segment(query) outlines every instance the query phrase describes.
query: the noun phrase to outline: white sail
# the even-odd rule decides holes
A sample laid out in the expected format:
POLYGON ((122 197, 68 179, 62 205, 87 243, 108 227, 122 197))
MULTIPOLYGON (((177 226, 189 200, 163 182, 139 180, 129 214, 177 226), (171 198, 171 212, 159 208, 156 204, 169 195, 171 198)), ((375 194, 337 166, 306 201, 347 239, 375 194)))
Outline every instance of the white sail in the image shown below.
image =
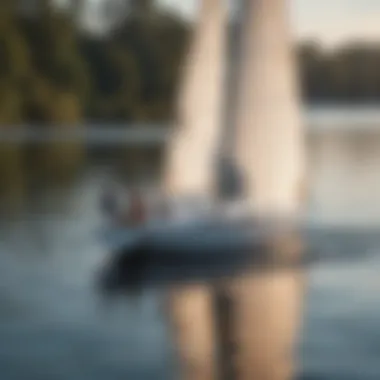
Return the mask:
POLYGON ((210 197, 214 189, 214 183, 215 179, 214 170, 217 149, 220 137, 225 70, 224 69, 225 55, 226 11, 222 0, 205 0, 201 2, 199 18, 183 71, 183 82, 180 91, 174 135, 167 148, 167 154, 164 171, 164 190, 173 196, 195 196, 210 197))
POLYGON ((235 151, 238 163, 244 174, 250 200, 261 210, 268 212, 294 212, 300 206, 299 189, 303 181, 304 169, 304 146, 299 104, 297 82, 288 14, 288 0, 245 0, 244 4, 243 21, 244 25, 241 54, 238 70, 238 97, 236 113, 236 130, 235 151))

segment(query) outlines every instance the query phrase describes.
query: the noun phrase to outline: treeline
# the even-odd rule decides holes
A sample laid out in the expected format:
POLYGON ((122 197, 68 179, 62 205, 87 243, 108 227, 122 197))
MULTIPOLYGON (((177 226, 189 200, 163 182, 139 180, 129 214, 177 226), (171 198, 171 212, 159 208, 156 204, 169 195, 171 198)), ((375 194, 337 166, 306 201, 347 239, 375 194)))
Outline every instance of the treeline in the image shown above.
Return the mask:
POLYGON ((303 91, 304 96, 309 103, 369 103, 380 102, 380 40, 378 44, 358 44, 352 43, 333 50, 325 50, 319 45, 315 43, 305 43, 299 47, 298 52, 303 91))
MULTIPOLYGON (((23 0, 2 0, 0 14, 0 125, 36 124, 40 125, 75 124, 84 120, 89 122, 166 121, 171 117, 180 64, 187 45, 190 27, 185 21, 153 6, 152 1, 141 1, 121 0, 130 5, 123 8, 124 12, 106 33, 96 36, 86 33, 80 25, 81 0, 76 0, 70 8, 58 9, 53 0, 37 0, 31 8, 22 8, 23 0)), ((380 100, 380 46, 351 45, 327 52, 315 43, 307 43, 297 47, 304 95, 308 102, 363 102, 380 100)))
POLYGON ((188 29, 185 23, 167 13, 158 13, 148 1, 135 2, 124 17, 105 35, 93 36, 83 31, 78 22, 81 7, 77 6, 68 7, 64 10, 57 8, 53 1, 45 0, 37 0, 32 8, 22 8, 23 0, 2 0, 0 14, 0 125, 31 124, 45 125, 60 124, 73 124, 82 120, 116 122, 137 120, 142 121, 167 119, 171 111, 171 106, 178 74, 179 62, 186 44, 188 29), (152 7, 150 13, 145 12, 152 7))
MULTIPOLYGON (((0 125, 35 124, 41 125, 64 124, 74 124, 84 120, 91 122, 160 121, 170 120, 181 60, 187 44, 190 28, 183 20, 153 6, 151 1, 129 1, 125 14, 103 35, 95 36, 83 31, 79 24, 80 1, 74 1, 75 5, 61 11, 52 0, 37 0, 31 8, 23 9, 23 0, 2 0, 0 15, 0 125)), ((360 102, 380 100, 380 46, 351 45, 327 52, 316 44, 307 43, 297 47, 304 95, 308 102, 360 102)))

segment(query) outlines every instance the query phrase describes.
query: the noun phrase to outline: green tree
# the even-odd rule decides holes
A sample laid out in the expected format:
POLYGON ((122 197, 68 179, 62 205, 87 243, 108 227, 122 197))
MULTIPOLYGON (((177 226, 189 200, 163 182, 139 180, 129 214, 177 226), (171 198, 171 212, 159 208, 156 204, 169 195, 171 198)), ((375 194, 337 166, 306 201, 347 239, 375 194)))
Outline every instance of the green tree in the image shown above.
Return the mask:
MULTIPOLYGON (((23 82, 30 72, 30 65, 28 48, 23 38, 18 29, 15 17, 14 3, 6 0, 2 5, 2 10, 0 13, 0 121, 0 128, 11 128, 15 125, 19 125, 22 121, 22 86, 23 82)), ((0 193, 1 199, 5 199, 7 205, 18 205, 22 200, 25 189, 25 185, 23 151, 21 145, 2 142, 0 142, 0 193)))

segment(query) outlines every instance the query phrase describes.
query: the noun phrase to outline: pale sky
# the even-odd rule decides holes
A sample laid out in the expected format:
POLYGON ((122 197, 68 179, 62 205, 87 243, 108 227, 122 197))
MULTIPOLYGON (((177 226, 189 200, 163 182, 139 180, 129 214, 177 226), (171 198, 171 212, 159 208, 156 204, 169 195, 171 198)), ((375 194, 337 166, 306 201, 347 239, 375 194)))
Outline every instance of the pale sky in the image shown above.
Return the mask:
MULTIPOLYGON (((302 38, 315 37, 320 40, 329 45, 342 42, 351 39, 360 39, 371 42, 375 40, 380 42, 380 0, 289 0, 292 7, 292 15, 294 23, 294 31, 297 38, 302 38)), ((190 16, 195 14, 197 6, 199 0, 160 0, 160 2, 173 7, 190 16)))

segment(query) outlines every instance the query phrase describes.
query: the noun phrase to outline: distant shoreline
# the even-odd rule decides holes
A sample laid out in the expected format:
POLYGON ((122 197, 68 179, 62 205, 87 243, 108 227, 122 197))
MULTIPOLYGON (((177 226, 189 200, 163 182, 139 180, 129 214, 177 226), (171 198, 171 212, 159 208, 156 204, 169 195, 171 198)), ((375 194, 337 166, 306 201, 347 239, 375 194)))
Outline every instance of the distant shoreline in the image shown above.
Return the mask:
MULTIPOLYGON (((171 132, 173 123, 143 123, 139 122, 117 123, 97 123, 86 122, 78 124, 60 124, 47 126, 33 125, 18 125, 0 128, 0 142, 16 143, 20 142, 45 143, 56 141, 71 142, 78 140, 97 145, 117 144, 148 145, 159 145, 167 141, 171 132)), ((380 132, 380 104, 378 105, 355 106, 339 105, 332 106, 321 105, 303 106, 302 113, 304 122, 307 126, 307 130, 312 132, 337 130, 341 131, 380 132)))

